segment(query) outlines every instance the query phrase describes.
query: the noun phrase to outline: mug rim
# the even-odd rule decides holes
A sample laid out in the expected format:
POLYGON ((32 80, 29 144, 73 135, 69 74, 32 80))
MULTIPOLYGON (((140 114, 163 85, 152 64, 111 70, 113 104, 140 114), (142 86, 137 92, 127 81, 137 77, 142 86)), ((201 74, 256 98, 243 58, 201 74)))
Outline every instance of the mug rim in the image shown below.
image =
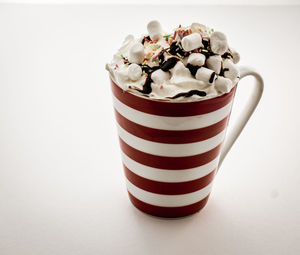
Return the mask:
POLYGON ((175 104, 173 103, 180 104, 193 103, 204 102, 204 101, 206 102, 212 100, 212 101, 217 99, 218 98, 226 97, 226 95, 230 94, 237 86, 239 81, 233 86, 229 92, 216 96, 204 99, 195 100, 191 101, 169 101, 161 99, 150 98, 137 94, 134 93, 129 90, 125 90, 117 84, 113 78, 112 78, 110 73, 109 72, 109 77, 111 82, 112 82, 121 89, 124 93, 128 93, 139 98, 146 100, 150 102, 152 101, 155 102, 166 103, 175 104))

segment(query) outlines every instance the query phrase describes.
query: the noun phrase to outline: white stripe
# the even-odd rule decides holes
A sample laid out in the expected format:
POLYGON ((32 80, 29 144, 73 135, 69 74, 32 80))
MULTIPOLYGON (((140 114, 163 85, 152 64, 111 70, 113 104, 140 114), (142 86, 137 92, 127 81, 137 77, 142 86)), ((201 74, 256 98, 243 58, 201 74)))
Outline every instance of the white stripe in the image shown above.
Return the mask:
POLYGON ((229 115, 231 108, 232 100, 225 106, 213 112, 205 114, 193 116, 185 117, 171 117, 159 116, 142 112, 134 109, 120 102, 117 98, 113 96, 114 106, 117 111, 126 118, 131 121, 144 126, 157 129, 168 130, 189 130, 196 129, 212 125, 220 121, 229 115))
POLYGON ((208 163, 199 167, 192 168, 188 169, 178 170, 168 170, 155 168, 143 165, 129 158, 126 154, 122 152, 122 159, 124 164, 129 170, 138 175, 147 179, 157 181, 174 183, 179 182, 184 182, 198 179, 207 175, 217 168, 219 160, 219 157, 216 157, 215 159, 208 163))
POLYGON ((140 151, 154 155, 170 157, 178 157, 191 156, 199 154, 204 153, 218 146, 223 140, 225 135, 226 129, 225 129, 217 135, 211 138, 199 142, 180 144, 168 144, 149 141, 138 137, 131 134, 125 130, 117 123, 119 135, 123 141, 132 147, 140 151))
POLYGON ((212 185, 212 183, 211 183, 204 188, 194 192, 180 195, 162 195, 149 192, 141 189, 137 187, 130 182, 126 179, 127 188, 130 193, 135 197, 140 200, 146 203, 157 206, 173 207, 177 207, 189 205, 200 201, 206 197, 210 193, 212 185))

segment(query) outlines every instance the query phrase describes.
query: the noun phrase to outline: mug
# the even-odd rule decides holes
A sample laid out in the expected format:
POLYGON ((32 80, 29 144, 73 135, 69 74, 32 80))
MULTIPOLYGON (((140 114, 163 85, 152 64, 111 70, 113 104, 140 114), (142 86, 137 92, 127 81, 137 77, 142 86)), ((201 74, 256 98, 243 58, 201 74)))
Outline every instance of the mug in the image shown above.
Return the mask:
POLYGON ((225 139, 226 131, 236 90, 237 84, 228 93, 205 100, 188 102, 161 101, 146 98, 123 90, 110 78, 111 84, 123 164, 129 197, 133 205, 144 213, 161 217, 183 217, 200 211, 207 203, 211 190, 214 178, 224 158, 237 138, 255 109, 262 95, 263 89, 263 78, 249 67, 240 67, 240 79, 251 74, 255 79, 256 85, 243 113, 225 139))

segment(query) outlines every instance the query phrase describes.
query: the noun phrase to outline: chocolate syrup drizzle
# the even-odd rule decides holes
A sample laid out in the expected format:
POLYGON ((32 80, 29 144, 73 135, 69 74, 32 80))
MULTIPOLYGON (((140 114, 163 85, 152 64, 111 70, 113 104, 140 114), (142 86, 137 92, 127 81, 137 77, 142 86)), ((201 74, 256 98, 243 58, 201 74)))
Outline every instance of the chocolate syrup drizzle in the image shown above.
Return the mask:
POLYGON ((195 76, 197 72, 200 67, 201 66, 195 66, 188 63, 186 66, 189 70, 193 76, 195 76))
POLYGON ((135 89, 138 91, 145 94, 150 94, 152 91, 151 83, 154 81, 151 78, 151 74, 155 71, 159 69, 160 69, 166 72, 173 68, 179 60, 179 59, 175 57, 171 57, 158 66, 155 66, 151 67, 147 65, 140 65, 142 69, 146 74, 147 72, 147 77, 142 90, 137 88, 135 89))
POLYGON ((221 57, 225 59, 228 58, 233 58, 232 54, 229 52, 225 52, 221 57))
POLYGON ((151 75, 148 75, 145 82, 143 86, 143 89, 142 90, 138 89, 139 92, 146 94, 150 94, 152 91, 151 83, 153 82, 153 81, 150 76, 151 75))
POLYGON ((205 49, 208 49, 210 46, 210 42, 208 38, 203 38, 202 40, 202 44, 203 44, 205 49))
POLYGON ((227 68, 223 68, 223 66, 222 64, 221 70, 219 75, 222 76, 224 76, 224 74, 227 70, 228 71, 230 70, 227 68))
POLYGON ((202 97, 206 96, 206 92, 204 91, 195 90, 191 90, 187 92, 184 92, 177 94, 176 95, 172 97, 169 97, 167 98, 174 99, 181 97, 190 97, 194 95, 198 95, 198 96, 202 97))
POLYGON ((209 82, 209 83, 213 83, 216 73, 214 72, 213 72, 210 77, 209 82))
POLYGON ((172 57, 168 59, 164 62, 162 64, 160 67, 162 70, 162 71, 166 72, 170 70, 170 69, 174 67, 179 60, 179 59, 175 57, 172 57))
POLYGON ((144 37, 141 42, 143 45, 145 43, 146 39, 149 41, 151 40, 150 36, 146 36, 148 37, 144 37))
POLYGON ((147 73, 147 77, 142 90, 138 88, 134 88, 138 91, 144 94, 150 94, 152 91, 151 83, 154 81, 151 78, 152 71, 153 72, 161 68, 159 67, 161 66, 157 66, 151 67, 147 65, 141 65, 142 70, 146 73, 147 73))
MULTIPOLYGON (((163 49, 158 56, 159 64, 160 65, 151 67, 147 65, 140 64, 143 72, 147 74, 147 77, 142 89, 133 88, 147 96, 152 92, 151 82, 152 84, 153 80, 151 78, 151 74, 155 71, 159 69, 165 72, 167 72, 174 67, 179 60, 185 57, 187 57, 195 51, 185 52, 182 47, 180 42, 173 41, 169 48, 163 49), (167 52, 175 57, 168 58, 165 62, 164 53, 167 52)), ((205 55, 206 58, 215 55, 210 48, 210 42, 208 38, 202 38, 203 47, 198 48, 196 52, 200 52, 205 55)), ((191 90, 187 92, 180 93, 172 97, 167 97, 170 99, 175 99, 181 97, 190 97, 194 95, 198 95, 198 96, 202 97, 206 96, 206 92, 197 90, 191 90)), ((189 70, 194 77, 201 66, 196 66, 189 64, 185 65, 189 70)), ((232 58, 232 54, 230 52, 226 52, 220 57, 225 58, 232 58)), ((224 76, 224 72, 229 71, 228 67, 223 69, 223 64, 219 75, 224 76)), ((216 73, 214 72, 210 75, 209 83, 213 83, 216 73)), ((144 44, 146 40, 151 41, 150 35, 142 39, 141 43, 144 44)), ((206 67, 206 65, 203 66, 206 67)))

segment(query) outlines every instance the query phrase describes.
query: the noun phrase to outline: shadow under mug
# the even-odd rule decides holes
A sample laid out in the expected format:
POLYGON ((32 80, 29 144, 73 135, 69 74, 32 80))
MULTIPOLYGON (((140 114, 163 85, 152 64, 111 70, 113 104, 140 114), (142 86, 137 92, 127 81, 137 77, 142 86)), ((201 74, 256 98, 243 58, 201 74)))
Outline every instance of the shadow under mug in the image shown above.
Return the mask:
POLYGON ((237 85, 228 93, 206 100, 190 102, 170 102, 148 99, 123 90, 111 80, 114 105, 127 188, 130 200, 135 207, 148 214, 161 217, 180 217, 189 215, 197 212, 205 206, 210 194, 214 177, 228 151, 242 130, 255 109, 261 97, 263 90, 263 81, 260 75, 248 67, 240 67, 240 78, 250 75, 254 76, 256 85, 242 114, 225 138, 227 126, 237 85))

